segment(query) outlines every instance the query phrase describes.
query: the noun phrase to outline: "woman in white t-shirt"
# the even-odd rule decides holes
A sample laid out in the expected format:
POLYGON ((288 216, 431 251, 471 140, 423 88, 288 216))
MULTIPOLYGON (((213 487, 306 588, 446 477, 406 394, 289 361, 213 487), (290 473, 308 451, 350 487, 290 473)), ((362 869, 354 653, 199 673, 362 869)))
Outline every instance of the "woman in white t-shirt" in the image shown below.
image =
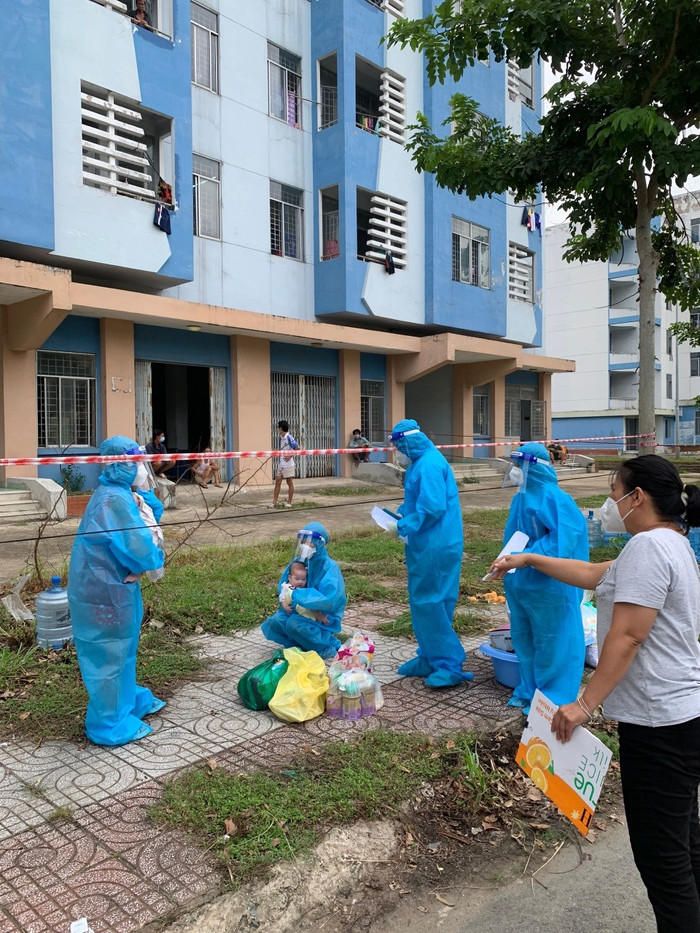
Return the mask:
POLYGON ((700 777, 700 581, 697 562, 686 537, 689 526, 700 526, 700 488, 683 484, 675 466, 660 456, 648 455, 628 460, 612 478, 611 495, 600 510, 604 531, 633 535, 616 560, 598 564, 547 557, 527 552, 503 558, 492 565, 498 576, 513 568, 528 566, 573 586, 597 590, 599 664, 576 702, 559 707, 551 728, 562 742, 568 741, 575 727, 591 720, 593 710, 605 701, 605 714, 619 722, 620 770, 629 833, 635 862, 644 881, 660 933, 700 933, 700 824, 698 816, 698 789, 700 777))

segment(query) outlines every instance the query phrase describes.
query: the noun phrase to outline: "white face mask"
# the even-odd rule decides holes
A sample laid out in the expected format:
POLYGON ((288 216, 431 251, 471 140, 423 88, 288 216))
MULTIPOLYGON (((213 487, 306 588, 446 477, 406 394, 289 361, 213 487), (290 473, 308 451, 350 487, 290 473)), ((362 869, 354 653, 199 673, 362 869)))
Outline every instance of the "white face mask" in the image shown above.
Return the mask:
POLYGON ((509 471, 507 475, 507 479, 508 483, 514 486, 521 486, 523 482, 523 472, 521 468, 516 466, 512 466, 509 471))
POLYGON ((401 468, 406 469, 410 466, 412 462, 410 458, 405 454, 401 451, 397 450, 395 454, 396 464, 401 468))
POLYGON ((139 463, 137 466, 137 472, 132 484, 132 487, 137 488, 143 488, 147 489, 149 487, 148 478, 148 471, 143 463, 139 463))
POLYGON ((612 497, 608 497, 603 505, 600 509, 600 517, 602 525, 604 531, 611 534, 625 534, 627 531, 624 521, 636 507, 634 506, 625 514, 624 519, 620 514, 619 507, 619 503, 632 494, 631 491, 616 501, 612 497))

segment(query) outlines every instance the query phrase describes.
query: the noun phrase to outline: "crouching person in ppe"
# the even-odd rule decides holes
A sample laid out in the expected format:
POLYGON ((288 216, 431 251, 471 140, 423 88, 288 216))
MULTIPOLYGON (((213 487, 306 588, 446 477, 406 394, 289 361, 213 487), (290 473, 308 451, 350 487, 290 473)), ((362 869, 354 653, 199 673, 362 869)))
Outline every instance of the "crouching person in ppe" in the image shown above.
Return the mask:
POLYGON ((443 456, 413 420, 403 420, 396 425, 389 439, 398 451, 397 463, 406 468, 404 488, 405 499, 397 512, 402 516, 395 529, 396 533, 407 539, 405 550, 408 579, 408 593, 412 624, 418 645, 417 656, 399 667, 398 674, 425 678, 425 685, 436 688, 450 686, 473 679, 473 674, 463 671, 462 666, 467 656, 453 628, 453 615, 458 600, 463 549, 462 515, 456 482, 451 468, 443 456))
MULTIPOLYGON (((136 684, 136 658, 143 612, 143 605, 139 580, 141 574, 162 568, 165 554, 154 542, 152 533, 141 518, 132 490, 137 474, 137 463, 124 461, 106 464, 79 527, 71 558, 68 579, 68 594, 74 638, 82 678, 89 696, 85 725, 87 737, 97 745, 118 746, 148 735, 153 730, 141 719, 166 705, 146 688, 136 684)), ((100 455, 140 454, 138 446, 129 438, 117 436, 105 440, 100 447, 100 455)))
MULTIPOLYGON (((504 588, 510 615, 512 644, 519 662, 520 680, 508 705, 521 708, 527 714, 535 689, 539 689, 557 706, 575 702, 584 668, 585 649, 581 610, 583 591, 551 578, 529 566, 504 576, 504 588)), ((525 552, 554 557, 588 561, 589 555, 586 521, 572 497, 558 486, 556 471, 551 465, 547 449, 540 443, 528 442, 511 454, 512 465, 504 483, 518 486, 519 490, 512 500, 504 535, 505 544, 517 530, 530 536, 525 552)))
POLYGON ((342 644, 334 634, 340 630, 342 618, 347 601, 343 576, 336 562, 330 558, 326 551, 329 535, 324 526, 316 522, 310 522, 298 533, 296 549, 278 584, 278 593, 289 582, 290 570, 294 564, 303 563, 307 568, 306 586, 297 585, 292 591, 290 600, 281 604, 278 610, 262 624, 262 632, 267 639, 285 647, 298 647, 305 651, 314 650, 323 658, 332 658, 342 644), (310 618, 300 613, 301 609, 314 612, 315 618, 310 618))

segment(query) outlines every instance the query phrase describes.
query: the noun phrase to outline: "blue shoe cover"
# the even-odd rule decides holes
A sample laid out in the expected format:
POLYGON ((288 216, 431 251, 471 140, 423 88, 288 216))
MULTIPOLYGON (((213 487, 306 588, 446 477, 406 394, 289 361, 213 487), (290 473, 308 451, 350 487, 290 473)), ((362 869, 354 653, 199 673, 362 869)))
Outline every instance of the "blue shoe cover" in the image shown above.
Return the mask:
POLYGON ((166 705, 166 701, 156 698, 154 698, 154 701, 151 707, 145 715, 151 715, 156 713, 163 709, 166 705))
POLYGON ((415 677, 427 677, 432 673, 432 669, 426 660, 420 657, 416 657, 398 666, 397 673, 402 676, 415 677))
POLYGON ((148 724, 144 723, 134 736, 128 741, 136 741, 142 739, 154 732, 153 730, 148 724))
POLYGON ((474 674, 467 672, 459 672, 442 668, 434 671, 424 680, 425 685, 432 688, 440 688, 453 686, 466 681, 470 681, 474 679, 474 674))
POLYGON ((513 707, 523 709, 526 707, 529 709, 530 701, 516 696, 512 696, 509 700, 506 705, 509 707, 513 707))

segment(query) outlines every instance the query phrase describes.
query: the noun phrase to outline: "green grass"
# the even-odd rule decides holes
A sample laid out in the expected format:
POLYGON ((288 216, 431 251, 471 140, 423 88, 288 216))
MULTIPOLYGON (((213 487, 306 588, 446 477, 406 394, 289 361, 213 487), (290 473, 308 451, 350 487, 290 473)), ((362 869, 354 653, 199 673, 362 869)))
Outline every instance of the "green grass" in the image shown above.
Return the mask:
POLYGON ((168 782, 161 802, 150 812, 154 821, 186 830, 200 847, 215 850, 227 868, 232 882, 235 886, 281 859, 291 859, 314 846, 323 830, 365 818, 375 818, 394 811, 426 782, 445 776, 453 776, 472 791, 468 805, 475 810, 497 792, 498 772, 485 773, 479 762, 473 735, 464 732, 438 746, 427 736, 401 735, 374 729, 352 743, 334 742, 315 755, 309 754, 278 771, 235 775, 221 768, 197 767, 168 782))
POLYGON ((338 486, 320 487, 315 490, 315 494, 322 496, 337 497, 348 497, 370 495, 376 495, 378 491, 377 487, 367 486, 347 485, 349 486, 338 486))

